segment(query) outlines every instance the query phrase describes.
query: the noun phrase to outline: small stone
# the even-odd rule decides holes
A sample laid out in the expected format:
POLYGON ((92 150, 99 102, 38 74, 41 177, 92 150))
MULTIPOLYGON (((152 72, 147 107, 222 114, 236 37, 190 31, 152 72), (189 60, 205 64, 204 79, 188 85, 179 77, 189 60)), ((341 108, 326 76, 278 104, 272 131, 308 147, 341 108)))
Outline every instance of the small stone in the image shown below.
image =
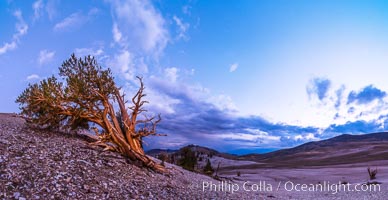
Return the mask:
POLYGON ((19 199, 20 195, 20 193, 19 192, 15 192, 13 195, 15 199, 19 199))
POLYGON ((83 189, 88 190, 91 188, 87 185, 83 185, 83 189))

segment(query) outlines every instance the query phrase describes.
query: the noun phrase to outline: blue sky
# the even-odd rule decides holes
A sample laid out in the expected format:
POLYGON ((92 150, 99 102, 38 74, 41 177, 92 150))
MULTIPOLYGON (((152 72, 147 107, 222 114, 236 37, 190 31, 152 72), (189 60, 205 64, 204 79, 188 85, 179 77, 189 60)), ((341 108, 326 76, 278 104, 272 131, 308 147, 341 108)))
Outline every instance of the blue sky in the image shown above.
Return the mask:
POLYGON ((136 90, 135 75, 143 75, 147 89, 150 113, 161 113, 163 118, 159 131, 170 135, 166 137, 146 139, 146 148, 176 148, 192 143, 206 146, 233 153, 261 152, 275 149, 291 147, 305 142, 323 139, 344 133, 359 134, 386 130, 388 125, 388 65, 388 3, 384 1, 224 1, 219 0, 209 1, 138 1, 134 0, 102 1, 92 0, 86 1, 42 0, 30 1, 6 0, 0 2, 0 89, 2 93, 0 112, 18 112, 18 105, 13 102, 26 86, 58 72, 58 67, 74 52, 77 56, 94 55, 102 66, 111 68, 119 85, 130 95, 136 90))

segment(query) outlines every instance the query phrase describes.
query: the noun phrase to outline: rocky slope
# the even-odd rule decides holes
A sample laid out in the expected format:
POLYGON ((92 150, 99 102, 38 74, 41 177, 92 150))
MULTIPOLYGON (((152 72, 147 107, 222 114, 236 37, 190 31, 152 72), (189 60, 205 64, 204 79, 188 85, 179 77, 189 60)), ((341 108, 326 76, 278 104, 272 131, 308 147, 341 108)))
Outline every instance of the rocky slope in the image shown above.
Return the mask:
POLYGON ((113 152, 104 152, 100 148, 92 147, 84 140, 78 136, 30 129, 24 124, 24 120, 12 114, 0 114, 0 199, 130 199, 242 199, 252 199, 261 198, 266 194, 252 193, 242 193, 218 192, 202 190, 202 182, 217 182, 213 179, 206 176, 186 171, 174 165, 167 164, 170 174, 161 174, 139 167, 130 161, 113 152))

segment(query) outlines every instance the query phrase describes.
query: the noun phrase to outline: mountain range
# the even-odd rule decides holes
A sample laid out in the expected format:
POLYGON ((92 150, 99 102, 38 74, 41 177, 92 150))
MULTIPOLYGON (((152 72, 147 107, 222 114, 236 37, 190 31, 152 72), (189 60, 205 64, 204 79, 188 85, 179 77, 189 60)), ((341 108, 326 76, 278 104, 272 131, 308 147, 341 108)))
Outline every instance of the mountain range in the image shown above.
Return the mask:
MULTIPOLYGON (((255 161, 257 164, 253 164, 241 166, 235 166, 233 167, 248 168, 265 168, 270 167, 275 168, 304 167, 325 166, 347 164, 360 163, 381 160, 388 160, 388 132, 370 133, 372 134, 355 135, 345 134, 324 140, 309 142, 292 148, 284 149, 262 154, 250 154, 238 156, 232 154, 222 153, 210 148, 193 145, 188 146, 192 151, 233 160, 255 161)), ((147 152, 150 155, 156 156, 162 152, 170 154, 178 154, 180 150, 168 150, 154 149, 147 152)))

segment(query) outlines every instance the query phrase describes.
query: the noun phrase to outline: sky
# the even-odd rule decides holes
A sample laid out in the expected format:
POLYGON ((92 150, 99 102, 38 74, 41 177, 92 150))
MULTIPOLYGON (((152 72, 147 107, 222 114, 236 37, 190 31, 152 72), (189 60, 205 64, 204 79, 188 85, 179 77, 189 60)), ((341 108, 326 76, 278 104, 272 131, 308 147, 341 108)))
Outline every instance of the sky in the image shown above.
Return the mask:
POLYGON ((2 93, 0 100, 0 112, 19 112, 15 99, 30 84, 36 83, 58 72, 58 67, 73 53, 79 57, 93 55, 104 68, 111 68, 117 83, 129 97, 133 95, 138 85, 135 77, 139 75, 145 79, 149 115, 161 113, 163 119, 157 130, 169 136, 146 138, 145 149, 160 148, 176 149, 189 144, 202 145, 226 152, 239 154, 270 151, 283 148, 289 148, 307 142, 325 139, 342 134, 361 134, 385 131, 388 127, 388 1, 339 1, 261 0, 226 1, 216 0, 209 1, 191 0, 186 1, 136 0, 73 1, 55 0, 5 0, 0 2, 0 89, 2 93))

